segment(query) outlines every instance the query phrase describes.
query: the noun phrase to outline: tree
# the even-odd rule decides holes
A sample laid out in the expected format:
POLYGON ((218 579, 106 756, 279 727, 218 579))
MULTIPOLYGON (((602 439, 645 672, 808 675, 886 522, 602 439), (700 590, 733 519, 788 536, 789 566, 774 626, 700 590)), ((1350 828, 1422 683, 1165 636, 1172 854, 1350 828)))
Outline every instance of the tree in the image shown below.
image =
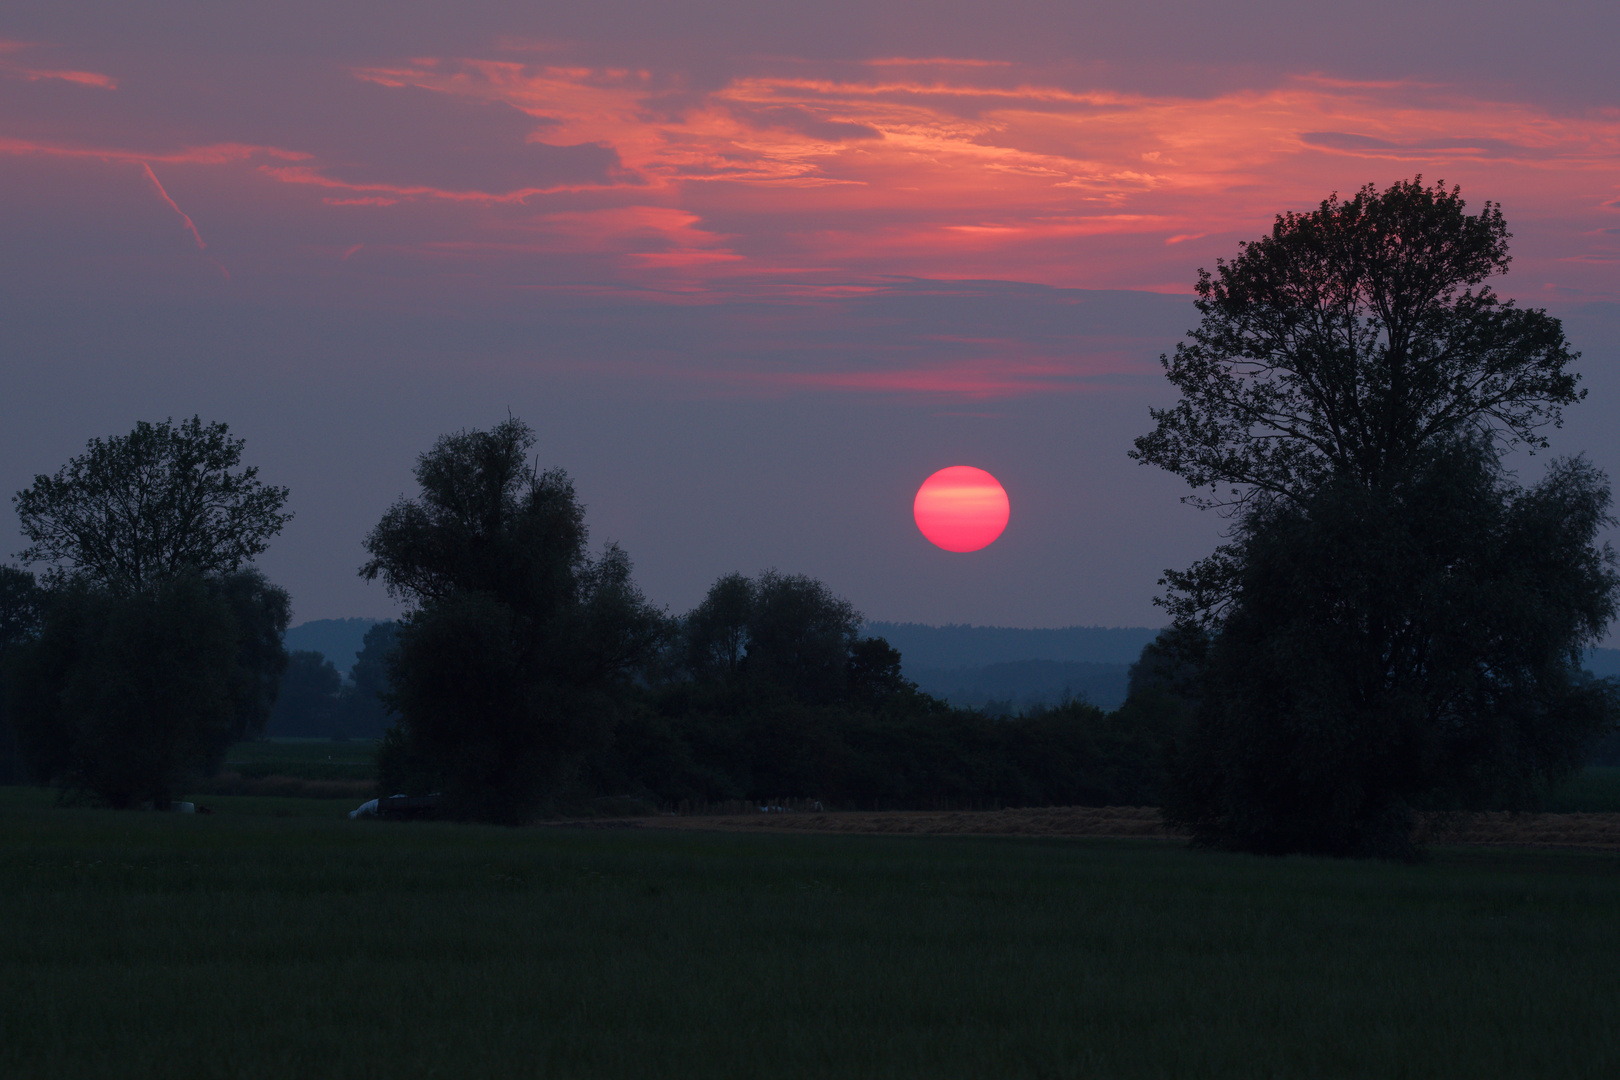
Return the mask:
POLYGON ((24 536, 32 543, 18 556, 25 561, 55 563, 55 573, 73 573, 114 591, 139 591, 192 570, 205 575, 229 575, 260 553, 293 515, 282 513, 289 490, 260 483, 256 467, 238 469, 245 440, 231 438, 225 423, 204 424, 195 417, 179 424, 139 422, 128 436, 91 440, 85 454, 73 459, 53 477, 40 475, 13 499, 24 536))
POLYGON ((290 653, 268 726, 273 735, 329 737, 339 730, 340 691, 344 688, 342 678, 334 664, 318 651, 299 650, 290 653))
POLYGON ((43 597, 32 574, 15 567, 0 565, 0 784, 17 783, 21 778, 21 763, 17 734, 7 715, 4 663, 8 652, 33 638, 38 632, 42 615, 43 597))
POLYGON ((38 636, 13 652, 6 663, 6 682, 25 760, 38 778, 88 792, 109 806, 168 805, 191 779, 216 771, 228 747, 264 729, 285 656, 279 644, 290 614, 286 594, 249 569, 219 579, 189 572, 157 582, 140 592, 119 593, 74 579, 53 589, 38 636))
POLYGON ((884 678, 881 668, 888 663, 898 664, 898 652, 890 657, 869 645, 855 657, 863 616, 822 582, 804 575, 785 575, 773 569, 764 571, 756 581, 736 572, 717 579, 701 604, 682 620, 685 662, 692 676, 737 685, 745 681, 756 686, 770 686, 807 701, 822 703, 843 698, 850 688, 851 673, 858 669, 864 687, 874 689, 884 678))
POLYGON ((753 618, 758 599, 758 589, 754 582, 741 573, 730 573, 717 580, 698 607, 687 615, 683 623, 687 666, 699 677, 718 676, 724 679, 734 679, 740 674, 749 643, 749 624, 753 618))
POLYGON ((262 731, 287 661, 282 642, 289 614, 288 595, 247 565, 286 521, 287 489, 262 485, 254 468, 239 468, 244 441, 231 438, 225 424, 139 422, 128 436, 93 441, 53 477, 40 475, 13 499, 30 545, 20 557, 49 564, 39 635, 8 662, 13 713, 25 758, 35 775, 89 790, 110 804, 167 803, 187 777, 217 768, 229 743, 262 731))
POLYGON ((1611 555, 1593 541, 1608 519, 1609 491, 1601 475, 1580 460, 1557 462, 1542 482, 1527 490, 1508 483, 1489 444, 1475 438, 1438 450, 1415 478, 1392 493, 1372 492, 1350 483, 1329 483, 1302 506, 1279 502, 1244 527, 1238 595, 1215 640, 1204 671, 1199 724, 1181 761, 1168 813, 1205 842, 1269 852, 1407 855, 1417 809, 1529 808, 1580 766, 1594 740, 1614 724, 1615 686, 1584 677, 1577 667, 1584 643, 1600 635, 1616 612, 1617 577, 1611 555))
POLYGON ((1410 460, 1429 446, 1470 428, 1490 431, 1511 442, 1546 448, 1540 428, 1561 423, 1562 407, 1582 399, 1559 319, 1500 300, 1483 282, 1508 268, 1507 231, 1499 208, 1487 202, 1479 215, 1468 216, 1458 188, 1424 187, 1419 176, 1379 192, 1369 184, 1346 202, 1333 195, 1312 213, 1278 215, 1270 236, 1243 245, 1236 260, 1218 260, 1214 276, 1200 269, 1196 289, 1202 321, 1162 364, 1183 399, 1170 409, 1152 410, 1157 429, 1137 439, 1131 457, 1168 469, 1211 494, 1190 498, 1205 505, 1273 496, 1303 499, 1329 476, 1375 489, 1406 477, 1410 460))
POLYGON ((353 735, 380 735, 389 724, 386 698, 390 690, 387 672, 390 654, 395 644, 397 624, 390 619, 374 625, 367 631, 350 673, 353 684, 343 690, 344 705, 343 712, 345 729, 353 735))
POLYGON ((1499 300, 1483 282, 1508 267, 1506 227, 1496 206, 1469 217, 1457 188, 1425 187, 1419 178, 1278 218, 1271 232, 1197 284, 1201 324, 1163 365, 1182 400, 1152 414, 1157 428, 1136 441, 1133 457, 1180 474, 1199 490, 1190 500, 1235 516, 1234 540, 1185 572, 1167 571, 1165 603, 1186 633, 1213 631, 1189 757, 1171 813, 1211 842, 1262 850, 1399 851, 1409 836, 1412 808, 1430 802, 1476 805, 1489 798, 1521 805, 1570 766, 1569 750, 1607 722, 1603 696, 1574 692, 1580 647, 1598 639, 1615 609, 1613 555, 1594 545, 1609 506, 1606 481, 1581 461, 1554 462, 1544 483, 1526 492, 1507 481, 1500 454, 1511 447, 1546 448, 1543 430, 1582 396, 1558 319, 1499 300))
POLYGON ((648 605, 631 580, 630 560, 613 544, 596 560, 588 556, 584 512, 566 475, 559 470, 541 472, 526 462, 535 434, 513 418, 488 431, 465 431, 443 437, 417 463, 420 500, 402 500, 389 509, 365 542, 371 557, 360 572, 369 579, 382 578, 392 594, 418 605, 401 624, 389 668, 389 702, 400 718, 384 741, 380 761, 384 787, 441 787, 459 817, 519 824, 559 792, 583 751, 606 736, 623 690, 664 639, 664 618, 648 605))

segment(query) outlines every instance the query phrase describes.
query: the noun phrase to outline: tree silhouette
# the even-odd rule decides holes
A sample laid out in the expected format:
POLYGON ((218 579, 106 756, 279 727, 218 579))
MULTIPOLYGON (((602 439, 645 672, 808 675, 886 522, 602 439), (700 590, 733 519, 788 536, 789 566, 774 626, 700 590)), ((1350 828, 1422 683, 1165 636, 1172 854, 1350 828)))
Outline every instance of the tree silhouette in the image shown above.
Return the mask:
POLYGON ((1533 804, 1538 793, 1578 764, 1582 747, 1615 716, 1607 688, 1580 686, 1580 649, 1598 640, 1617 609, 1614 555, 1596 539, 1610 519, 1607 480, 1581 460, 1554 462, 1544 482, 1526 491, 1509 481, 1500 458, 1511 447, 1546 448, 1545 430, 1582 396, 1559 320, 1498 299, 1484 282, 1508 267, 1506 225, 1495 205, 1469 216, 1457 188, 1425 187, 1420 177, 1278 218, 1271 232, 1197 280, 1200 324, 1163 364, 1182 400, 1152 413, 1156 429, 1137 439, 1131 456, 1181 475, 1198 490, 1189 500, 1235 517, 1232 540, 1186 571, 1166 571, 1167 604, 1186 644, 1212 631, 1209 650, 1170 649, 1206 665, 1201 678, 1176 677, 1198 716, 1167 811, 1207 842, 1256 850, 1399 854, 1407 849, 1417 807, 1533 804))
POLYGON ((385 738, 380 764, 384 787, 442 789, 458 816, 511 824, 523 823, 556 792, 579 755, 606 735, 616 712, 619 689, 663 641, 665 622, 634 587, 625 553, 612 545, 596 560, 587 555, 584 512, 565 473, 540 471, 526 461, 535 434, 519 420, 511 419, 488 431, 466 431, 442 437, 417 463, 421 497, 392 505, 365 542, 371 557, 361 575, 385 580, 391 592, 418 605, 401 623, 390 659, 388 700, 400 718, 385 738))
POLYGON ((247 565, 292 516, 283 512, 288 490, 259 482, 256 467, 240 467, 244 440, 231 438, 226 424, 191 421, 139 422, 128 435, 94 440, 54 476, 41 476, 13 498, 24 534, 32 543, 19 556, 48 564, 39 635, 9 658, 7 679, 22 753, 34 775, 89 791, 112 806, 169 802, 189 778, 216 769, 230 743, 262 731, 288 659, 282 641, 289 615, 288 595, 247 565))
POLYGON ((54 477, 41 475, 13 498, 23 534, 31 543, 18 557, 27 562, 54 563, 53 575, 74 574, 114 591, 139 591, 189 571, 209 575, 231 574, 264 550, 292 515, 282 512, 289 490, 258 482, 256 466, 238 470, 245 440, 231 438, 226 425, 193 418, 178 424, 139 422, 128 436, 90 440, 86 453, 70 460, 54 477))

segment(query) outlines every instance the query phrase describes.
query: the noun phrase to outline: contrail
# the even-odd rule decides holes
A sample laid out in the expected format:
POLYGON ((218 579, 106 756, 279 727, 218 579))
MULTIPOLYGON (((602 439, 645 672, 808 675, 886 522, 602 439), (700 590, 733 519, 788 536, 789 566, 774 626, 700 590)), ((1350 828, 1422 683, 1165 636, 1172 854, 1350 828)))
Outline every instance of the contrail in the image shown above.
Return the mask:
POLYGON ((199 250, 205 250, 207 246, 191 218, 183 211, 179 207, 166 191, 147 163, 142 162, 143 170, 160 196, 181 219, 196 241, 199 250))

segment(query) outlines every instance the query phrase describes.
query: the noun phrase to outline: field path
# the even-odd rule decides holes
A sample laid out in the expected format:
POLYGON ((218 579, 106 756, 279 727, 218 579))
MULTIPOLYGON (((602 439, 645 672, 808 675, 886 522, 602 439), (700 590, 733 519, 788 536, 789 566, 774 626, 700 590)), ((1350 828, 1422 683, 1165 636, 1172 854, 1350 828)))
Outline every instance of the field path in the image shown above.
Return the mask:
MULTIPOLYGON (((1179 839, 1186 835, 1166 827, 1153 807, 1064 807, 966 811, 893 811, 664 816, 635 819, 633 825, 650 828, 753 832, 797 832, 829 834, 1058 836, 1179 839)), ((1427 816, 1420 829, 1420 843, 1554 847, 1620 850, 1620 813, 1513 814, 1482 813, 1469 815, 1427 816)))

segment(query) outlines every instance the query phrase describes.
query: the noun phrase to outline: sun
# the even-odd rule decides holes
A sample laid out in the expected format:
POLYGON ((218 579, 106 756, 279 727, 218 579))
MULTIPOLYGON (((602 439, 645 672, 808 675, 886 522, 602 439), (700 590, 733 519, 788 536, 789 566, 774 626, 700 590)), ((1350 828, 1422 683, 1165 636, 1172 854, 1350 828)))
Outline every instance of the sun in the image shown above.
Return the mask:
POLYGON ((919 529, 928 540, 944 550, 962 553, 980 550, 993 542, 1002 534, 1009 520, 1010 507, 1005 489, 988 471, 969 466, 951 466, 933 473, 921 485, 914 500, 914 516, 919 529))

